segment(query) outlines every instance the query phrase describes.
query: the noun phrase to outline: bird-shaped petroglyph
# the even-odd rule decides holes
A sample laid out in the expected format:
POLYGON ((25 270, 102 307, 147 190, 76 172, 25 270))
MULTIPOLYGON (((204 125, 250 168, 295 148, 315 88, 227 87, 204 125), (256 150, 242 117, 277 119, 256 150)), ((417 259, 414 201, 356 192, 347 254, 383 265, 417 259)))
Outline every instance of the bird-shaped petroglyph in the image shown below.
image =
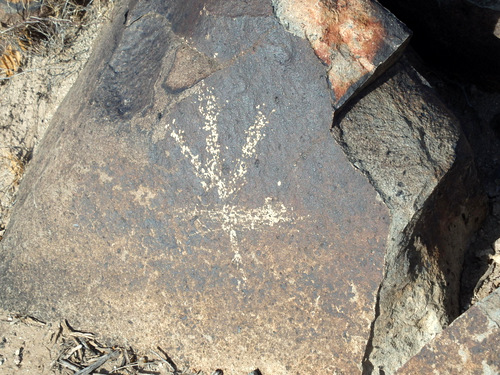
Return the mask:
POLYGON ((298 219, 290 212, 294 209, 288 209, 283 203, 275 203, 271 197, 266 197, 263 205, 257 208, 249 208, 234 203, 234 197, 246 183, 246 177, 249 165, 255 158, 257 154, 257 146, 265 136, 264 130, 269 126, 268 115, 265 114, 265 104, 257 105, 254 121, 245 132, 246 138, 241 150, 241 154, 235 161, 233 171, 223 174, 222 166, 224 161, 219 140, 219 132, 218 123, 221 110, 218 99, 214 94, 212 89, 202 84, 198 93, 199 111, 204 120, 203 129, 206 133, 206 150, 208 157, 203 162, 199 155, 194 153, 189 146, 184 133, 176 124, 175 118, 165 128, 170 136, 180 148, 183 156, 190 162, 194 174, 199 178, 202 188, 207 192, 215 190, 220 202, 207 209, 196 206, 190 213, 196 216, 220 224, 221 228, 229 237, 231 248, 234 254, 232 261, 238 265, 243 261, 239 249, 237 233, 242 231, 259 230, 264 226, 273 226, 282 223, 288 223, 298 219))

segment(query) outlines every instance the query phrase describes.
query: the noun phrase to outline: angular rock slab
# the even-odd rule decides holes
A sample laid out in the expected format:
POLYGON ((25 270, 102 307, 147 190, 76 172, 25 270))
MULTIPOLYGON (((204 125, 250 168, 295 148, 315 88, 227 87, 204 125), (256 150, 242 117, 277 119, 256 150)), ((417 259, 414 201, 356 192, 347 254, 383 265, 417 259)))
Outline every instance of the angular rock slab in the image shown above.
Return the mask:
POLYGON ((333 92, 335 110, 341 108, 350 98, 395 61, 408 42, 411 34, 410 30, 391 13, 377 2, 368 0, 273 0, 273 4, 280 22, 288 28, 294 34, 308 39, 316 54, 328 68, 328 76, 333 92))
POLYGON ((0 306, 47 319, 64 317, 83 328, 146 349, 159 344, 177 360, 186 360, 204 369, 224 368, 225 373, 242 374, 258 368, 265 374, 359 373, 375 312, 376 296, 383 271, 384 252, 388 229, 388 212, 366 179, 351 166, 329 132, 333 115, 325 67, 319 62, 308 42, 285 31, 273 16, 267 3, 221 8, 219 3, 197 8, 197 2, 137 2, 130 10, 122 9, 109 33, 103 36, 90 63, 60 109, 23 182, 18 203, 0 250, 0 306))
POLYGON ((475 305, 458 318, 445 330, 437 336, 429 343, 414 357, 403 366, 397 373, 402 374, 428 373, 451 374, 459 373, 468 374, 500 374, 500 358, 498 350, 500 346, 500 289, 498 289, 489 296, 475 305))

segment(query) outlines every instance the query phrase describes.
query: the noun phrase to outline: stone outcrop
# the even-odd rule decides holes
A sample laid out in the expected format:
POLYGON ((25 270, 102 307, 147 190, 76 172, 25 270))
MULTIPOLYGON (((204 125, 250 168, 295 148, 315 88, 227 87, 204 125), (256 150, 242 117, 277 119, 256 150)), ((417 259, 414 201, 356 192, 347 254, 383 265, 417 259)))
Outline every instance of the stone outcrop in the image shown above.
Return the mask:
POLYGON ((328 68, 328 77, 333 93, 333 104, 335 109, 339 109, 351 97, 396 60, 409 39, 409 30, 390 13, 376 2, 361 0, 348 1, 344 0, 335 1, 329 0, 272 0, 277 16, 282 24, 294 34, 308 39, 316 54, 328 68))
POLYGON ((381 371, 387 374, 392 373, 459 314, 460 279, 464 255, 470 237, 479 226, 487 210, 484 194, 479 189, 471 151, 461 132, 456 118, 448 111, 405 58, 389 70, 377 86, 358 99, 357 103, 336 118, 335 136, 354 165, 366 174, 391 211, 392 223, 387 247, 385 276, 380 288, 378 310, 365 360, 365 371, 369 373, 381 371))
MULTIPOLYGON (((458 291, 464 248, 487 209, 476 180, 472 156, 454 118, 405 59, 334 117, 334 111, 378 73, 391 53, 398 53, 408 36, 406 29, 389 15, 382 25, 392 32, 379 57, 368 45, 380 47, 380 24, 369 22, 371 36, 359 51, 350 40, 333 38, 329 27, 298 29, 285 1, 132 1, 122 4, 111 27, 101 37, 88 66, 63 103, 24 178, 15 210, 0 247, 0 307, 47 319, 64 318, 111 339, 141 347, 160 345, 175 358, 206 369, 224 368, 226 374, 243 374, 258 368, 263 374, 393 373, 458 315, 458 291), (342 57, 367 69, 343 81, 335 61, 342 57)), ((351 22, 340 2, 321 1, 318 6, 345 26, 351 22)), ((369 5, 367 23, 381 7, 369 5)))

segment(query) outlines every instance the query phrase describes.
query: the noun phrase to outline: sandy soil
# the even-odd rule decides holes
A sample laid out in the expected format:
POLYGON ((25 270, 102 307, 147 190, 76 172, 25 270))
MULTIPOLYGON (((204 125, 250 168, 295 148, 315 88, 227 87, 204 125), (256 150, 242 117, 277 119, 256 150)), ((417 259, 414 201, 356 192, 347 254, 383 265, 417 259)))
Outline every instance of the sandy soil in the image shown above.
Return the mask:
POLYGON ((77 374, 81 375, 93 373, 108 374, 183 374, 188 375, 193 373, 185 369, 179 369, 161 348, 154 348, 148 353, 141 355, 135 353, 131 348, 103 347, 94 334, 73 329, 67 322, 51 323, 46 323, 27 317, 20 317, 0 310, 0 374, 36 374, 40 375, 57 374, 77 374), (98 367, 91 373, 93 367, 98 367), (98 366, 100 361, 102 365, 98 366))

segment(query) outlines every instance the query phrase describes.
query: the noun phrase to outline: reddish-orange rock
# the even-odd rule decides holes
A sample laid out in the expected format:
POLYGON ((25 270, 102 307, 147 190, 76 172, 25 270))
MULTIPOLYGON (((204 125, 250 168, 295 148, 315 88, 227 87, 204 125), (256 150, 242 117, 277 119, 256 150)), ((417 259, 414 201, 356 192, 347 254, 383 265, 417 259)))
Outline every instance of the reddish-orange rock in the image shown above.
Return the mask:
POLYGON ((390 13, 376 2, 360 0, 273 0, 277 15, 282 23, 293 33, 309 40, 316 54, 328 67, 328 76, 334 95, 334 107, 339 108, 358 90, 367 83, 379 67, 386 66, 396 57, 409 38, 409 30, 390 13))

